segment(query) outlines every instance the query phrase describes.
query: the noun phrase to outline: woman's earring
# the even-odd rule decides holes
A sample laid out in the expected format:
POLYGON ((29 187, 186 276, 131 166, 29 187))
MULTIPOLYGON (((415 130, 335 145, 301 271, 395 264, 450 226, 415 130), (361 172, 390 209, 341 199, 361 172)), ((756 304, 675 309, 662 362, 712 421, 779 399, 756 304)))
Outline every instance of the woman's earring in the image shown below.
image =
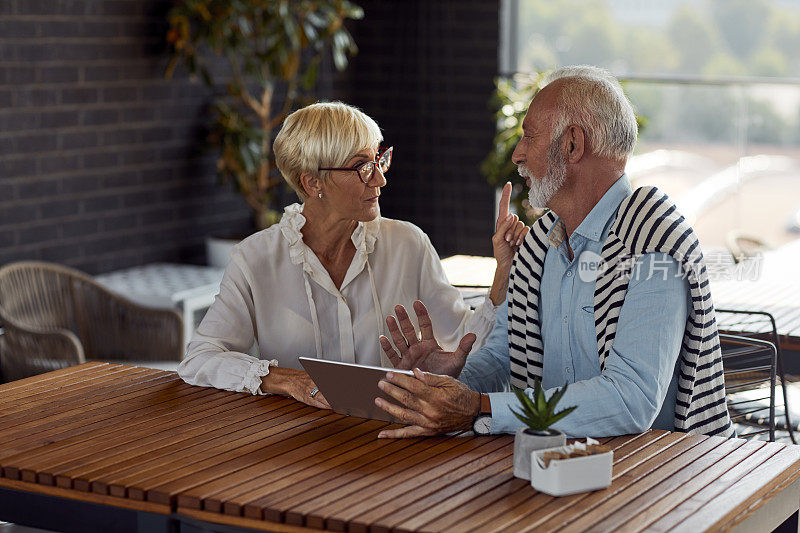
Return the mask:
POLYGON ((321 192, 318 194, 318 198, 321 199, 323 198, 323 194, 321 192))

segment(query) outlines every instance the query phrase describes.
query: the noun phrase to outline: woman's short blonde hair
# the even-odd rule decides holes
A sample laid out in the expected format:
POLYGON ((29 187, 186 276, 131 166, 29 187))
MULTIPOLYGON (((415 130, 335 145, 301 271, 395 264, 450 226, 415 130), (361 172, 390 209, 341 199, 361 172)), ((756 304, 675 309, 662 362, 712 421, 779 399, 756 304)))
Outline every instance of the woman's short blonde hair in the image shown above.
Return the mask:
POLYGON ((284 178, 304 202, 307 197, 301 182, 301 175, 306 173, 318 178, 324 183, 328 177, 329 171, 318 171, 318 167, 341 167, 359 151, 369 147, 377 148, 382 138, 380 129, 374 120, 355 107, 339 102, 319 102, 295 111, 286 118, 274 142, 273 148, 277 166, 284 178))

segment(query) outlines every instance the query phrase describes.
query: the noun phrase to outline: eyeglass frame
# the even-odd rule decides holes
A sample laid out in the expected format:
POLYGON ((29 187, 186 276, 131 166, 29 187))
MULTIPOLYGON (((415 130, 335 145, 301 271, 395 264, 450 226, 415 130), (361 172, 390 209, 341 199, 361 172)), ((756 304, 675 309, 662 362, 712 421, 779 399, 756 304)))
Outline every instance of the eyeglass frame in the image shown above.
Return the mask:
MULTIPOLYGON (((365 161, 356 165, 353 167, 318 167, 318 171, 328 170, 329 171, 356 171, 360 181, 366 185, 374 178, 375 170, 378 166, 377 163, 388 151, 390 155, 389 160, 389 165, 391 165, 391 157, 393 146, 389 147, 379 147, 378 152, 375 159, 370 161, 365 161), (359 169, 363 166, 370 163, 374 164, 373 170, 366 180, 362 179, 361 174, 359 169)), ((388 171, 388 166, 386 170, 388 171)))

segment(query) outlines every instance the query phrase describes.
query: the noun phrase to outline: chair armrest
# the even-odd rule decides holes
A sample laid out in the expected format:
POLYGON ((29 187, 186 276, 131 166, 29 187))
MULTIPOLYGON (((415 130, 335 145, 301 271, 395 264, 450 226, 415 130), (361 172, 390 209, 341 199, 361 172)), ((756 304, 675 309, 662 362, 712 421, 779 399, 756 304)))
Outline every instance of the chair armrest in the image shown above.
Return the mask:
POLYGON ((4 316, 2 320, 4 325, 5 332, 2 336, 3 347, 1 360, 4 379, 10 381, 79 364, 85 362, 84 352, 78 337, 72 332, 66 329, 58 328, 44 328, 23 324, 4 316))
POLYGON ((168 309, 151 308, 137 304, 95 283, 80 283, 75 293, 79 301, 78 309, 79 329, 87 358, 92 359, 131 361, 180 361, 184 355, 182 318, 178 312, 168 309))

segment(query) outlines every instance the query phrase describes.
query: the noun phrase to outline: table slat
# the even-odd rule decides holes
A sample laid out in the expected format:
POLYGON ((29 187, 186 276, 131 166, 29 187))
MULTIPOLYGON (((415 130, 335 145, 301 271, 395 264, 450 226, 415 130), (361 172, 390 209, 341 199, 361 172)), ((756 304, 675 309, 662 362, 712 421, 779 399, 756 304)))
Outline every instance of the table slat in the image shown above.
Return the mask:
POLYGON ((134 385, 141 376, 157 374, 166 375, 163 371, 141 368, 121 366, 108 372, 98 369, 95 375, 84 375, 82 380, 59 387, 48 386, 32 396, 3 401, 0 417, 1 427, 8 428, 17 420, 23 420, 32 415, 40 418, 54 412, 59 412, 64 405, 76 400, 80 401, 93 397, 97 397, 109 392, 113 388, 103 386, 107 384, 128 385, 134 385))
POLYGON ((702 507, 705 503, 721 494, 729 487, 754 469, 761 465, 771 457, 779 452, 781 448, 770 446, 764 446, 736 465, 713 483, 696 493, 660 518, 660 519, 647 527, 649 531, 667 531, 683 520, 688 516, 702 507))
MULTIPOLYGON (((316 465, 330 458, 340 458, 350 450, 360 450, 363 445, 375 440, 374 432, 386 427, 388 423, 382 421, 367 420, 343 431, 291 451, 283 455, 238 471, 235 479, 225 476, 196 488, 185 491, 179 497, 179 504, 216 512, 223 512, 223 504, 227 504, 236 495, 249 493, 272 482, 276 477, 290 475, 300 471, 306 472, 309 467, 316 465)), ((241 515, 241 506, 229 507, 226 513, 241 515)))
MULTIPOLYGON (((460 505, 481 497, 487 492, 513 477, 513 473, 507 472, 513 469, 513 455, 507 455, 500 461, 494 463, 483 469, 468 475, 450 486, 443 494, 446 500, 426 508, 419 513, 415 513, 396 525, 392 529, 370 528, 379 531, 405 533, 416 531, 427 523, 445 516, 460 505)), ((423 508, 436 500, 430 499, 420 504, 423 508)))
MULTIPOLYGON (((447 530, 462 531, 485 522, 484 518, 498 505, 505 501, 516 498, 516 503, 522 502, 525 494, 529 489, 530 481, 512 477, 504 483, 484 494, 451 510, 447 515, 425 524, 425 529, 436 530, 447 530)), ((628 457, 637 450, 642 448, 661 438, 670 435, 667 431, 649 431, 637 437, 616 437, 603 443, 613 449, 615 461, 628 457)), ((366 532, 369 523, 376 519, 367 515, 350 522, 349 531, 354 532, 366 532)), ((542 505, 547 500, 546 495, 536 493, 537 497, 541 496, 542 505)), ((528 499, 532 494, 528 493, 528 499)))
MULTIPOLYGON (((691 465, 713 450, 724 445, 727 439, 716 437, 708 437, 702 442, 691 448, 691 452, 683 453, 666 462, 644 472, 640 473, 632 471, 622 476, 624 478, 630 478, 631 483, 621 490, 605 489, 606 495, 602 502, 603 514, 607 516, 615 513, 629 501, 643 492, 664 482, 678 471, 691 465), (610 510, 607 514, 604 509, 610 510)), ((599 519, 594 512, 589 512, 570 522, 562 530, 566 532, 585 531, 593 527, 599 519)))
MULTIPOLYGON (((114 423, 121 418, 129 418, 141 415, 140 411, 147 409, 147 399, 135 397, 150 394, 154 391, 143 390, 138 392, 127 395, 132 401, 119 405, 114 405, 103 402, 105 408, 89 409, 83 411, 88 414, 81 418, 79 409, 72 410, 66 417, 57 417, 53 424, 47 424, 46 420, 29 425, 24 423, 25 429, 15 429, 17 438, 11 441, 0 444, 0 466, 4 458, 15 455, 29 449, 70 438, 114 423)), ((195 393, 174 380, 164 378, 164 380, 150 385, 157 391, 164 394, 158 400, 167 402, 171 397, 195 393)), ((154 404, 151 398, 150 405, 154 404)))
POLYGON ((138 483, 133 489, 147 493, 147 500, 162 503, 174 500, 180 492, 205 482, 212 481, 223 475, 229 475, 234 472, 324 437, 344 430, 359 422, 331 412, 311 408, 314 412, 308 413, 307 420, 289 415, 292 419, 258 433, 256 442, 242 446, 237 444, 236 449, 213 457, 189 468, 183 468, 170 473, 168 482, 161 477, 138 483), (313 427, 318 429, 313 432, 307 430, 313 427), (201 466, 200 472, 196 466, 201 466))
POLYGON ((583 515, 607 499, 608 495, 616 492, 623 486, 627 486, 640 477, 653 471, 665 462, 671 460, 704 443, 706 439, 696 440, 680 434, 674 434, 659 440, 613 465, 612 484, 608 489, 580 495, 572 505, 564 507, 558 503, 558 499, 539 493, 507 511, 493 522, 487 522, 475 530, 492 531, 496 526, 502 529, 521 523, 527 525, 544 524, 556 521, 561 525, 547 529, 549 530, 558 529, 566 523, 583 515), (543 504, 552 503, 556 509, 541 514, 537 509, 543 509, 543 504))
POLYGON ((758 501, 774 487, 786 481, 796 479, 800 468, 800 449, 796 446, 787 446, 771 457, 758 468, 748 473, 725 490, 725 492, 705 503, 699 511, 692 514, 675 527, 676 531, 696 532, 726 524, 732 519, 738 516, 753 503, 758 501))
POLYGON ((469 439, 446 437, 415 439, 409 443, 404 439, 389 441, 383 446, 367 455, 359 457, 347 463, 338 469, 339 475, 334 478, 301 482, 280 493, 261 498, 245 505, 245 516, 252 516, 252 509, 260 507, 265 519, 275 521, 302 522, 302 514, 297 513, 303 508, 315 508, 361 490, 373 490, 379 480, 388 478, 427 459, 431 459, 443 453, 445 457, 455 457, 478 447, 482 444, 469 439))
POLYGON ((135 499, 145 499, 145 493, 148 489, 178 478, 189 472, 200 471, 221 456, 229 457, 259 449, 259 442, 268 438, 270 443, 279 441, 274 437, 285 430, 294 430, 281 437, 289 437, 303 432, 308 423, 328 417, 329 413, 297 404, 289 404, 270 410, 265 410, 262 420, 255 424, 248 423, 246 427, 235 432, 217 431, 215 435, 205 435, 190 444, 180 443, 172 444, 145 458, 128 468, 106 468, 103 472, 81 477, 92 483, 102 480, 108 487, 109 493, 121 497, 131 497, 135 499))
POLYGON ((765 443, 755 443, 751 446, 744 446, 745 442, 738 439, 730 439, 681 469, 655 486, 641 493, 609 516, 597 522, 589 531, 607 531, 611 529, 641 530, 699 490, 722 475, 753 452, 762 447, 765 443))
MULTIPOLYGON (((159 443, 177 437, 183 440, 199 436, 218 427, 219 421, 202 422, 209 417, 244 412, 246 404, 258 402, 257 396, 222 398, 212 394, 198 394, 188 398, 182 398, 160 404, 159 409, 153 411, 152 416, 143 417, 139 420, 125 421, 106 428, 100 429, 36 449, 30 454, 24 454, 6 459, 10 463, 18 464, 24 481, 27 476, 34 475, 39 483, 51 485, 55 483, 55 479, 76 468, 85 468, 89 465, 97 466, 97 462, 106 461, 116 453, 138 451, 149 453, 158 448, 159 443), (180 419, 173 416, 175 407, 181 407, 183 415, 180 419)), ((64 487, 70 488, 71 484, 64 487)))
MULTIPOLYGON (((247 402, 235 416, 236 422, 230 423, 228 416, 209 422, 209 428, 214 427, 188 440, 183 433, 168 436, 151 445, 150 449, 138 447, 127 448, 121 445, 115 452, 89 462, 72 465, 63 465, 53 473, 59 486, 69 487, 74 485, 77 490, 92 491, 103 494, 108 493, 106 483, 100 481, 101 488, 93 482, 111 473, 123 474, 125 470, 144 469, 145 465, 152 466, 155 461, 171 452, 177 452, 201 443, 211 438, 224 436, 230 430, 252 426, 262 420, 272 410, 284 405, 290 405, 289 400, 280 404, 266 405, 260 400, 251 404, 247 402)), ((163 464, 172 464, 167 459, 163 464)))
POLYGON ((273 495, 286 496, 306 490, 313 490, 314 485, 319 483, 321 477, 332 471, 337 472, 375 454, 381 450, 393 452, 416 443, 411 440, 388 443, 376 438, 377 430, 353 441, 353 448, 340 450, 333 448, 320 453, 320 462, 306 460, 297 464, 295 468, 283 469, 275 473, 266 483, 264 479, 255 480, 257 485, 249 490, 241 491, 238 486, 231 487, 223 493, 219 493, 203 501, 204 508, 223 508, 224 513, 238 516, 244 514, 250 518, 262 519, 261 507, 254 506, 252 502, 267 499, 273 495), (249 509, 244 508, 250 503, 249 509))
POLYGON ((153 404, 149 389, 153 387, 170 388, 181 388, 188 390, 188 386, 169 372, 159 372, 145 376, 138 382, 134 380, 119 387, 115 386, 99 387, 93 395, 72 400, 68 399, 43 409, 33 409, 31 413, 13 414, 2 420, 3 426, 0 430, 0 445, 16 441, 19 436, 35 432, 39 428, 80 420, 96 414, 105 414, 110 410, 120 411, 129 410, 129 403, 123 400, 138 400, 138 405, 153 404))
POLYGON ((120 365, 95 361, 91 361, 82 364, 63 368, 49 372, 20 379, 6 383, 0 384, 0 401, 4 400, 17 392, 23 392, 32 388, 41 387, 50 382, 56 382, 63 383, 68 381, 72 376, 88 372, 99 367, 113 368, 120 365))
MULTIPOLYGON (((348 529, 354 517, 381 506, 388 501, 398 501, 395 511, 399 506, 404 511, 411 509, 418 514, 456 493, 463 492, 465 495, 474 484, 491 475, 502 472, 506 478, 510 475, 506 463, 513 465, 512 454, 514 449, 498 439, 490 441, 470 452, 466 452, 452 460, 445 461, 446 456, 438 456, 399 473, 388 480, 380 483, 381 489, 380 493, 356 493, 310 512, 306 513, 306 525, 319 528, 326 527, 340 531, 348 529)), ((370 527, 376 528, 377 524, 373 522, 370 527)), ((403 518, 398 516, 398 522, 403 518)))

